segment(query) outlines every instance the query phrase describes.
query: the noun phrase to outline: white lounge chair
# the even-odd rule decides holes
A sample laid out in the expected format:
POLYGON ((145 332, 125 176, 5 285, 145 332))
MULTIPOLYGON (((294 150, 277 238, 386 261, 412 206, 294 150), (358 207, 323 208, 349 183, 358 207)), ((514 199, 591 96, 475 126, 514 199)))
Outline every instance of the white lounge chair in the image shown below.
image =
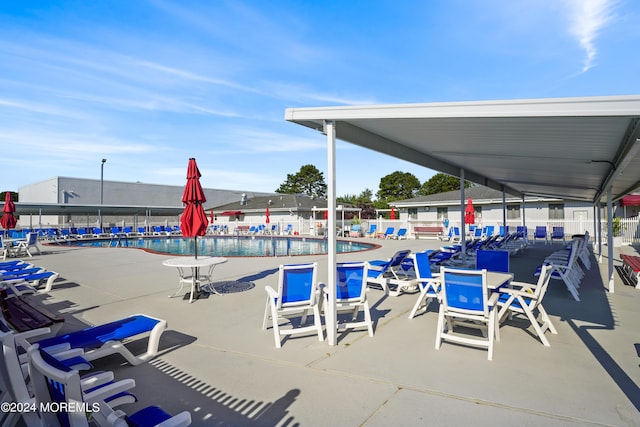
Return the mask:
POLYGON ((188 410, 172 416, 156 406, 147 407, 129 416, 120 410, 115 410, 107 402, 108 397, 134 387, 136 382, 132 379, 121 380, 101 387, 95 390, 84 392, 81 385, 81 380, 77 370, 71 369, 60 363, 52 356, 35 344, 28 349, 29 369, 35 391, 36 405, 42 407, 60 407, 61 411, 40 411, 41 425, 53 427, 63 426, 76 427, 89 427, 87 412, 73 409, 83 405, 91 410, 91 418, 100 426, 131 426, 148 427, 161 425, 167 427, 187 426, 191 424, 191 417, 188 410))
POLYGON ((132 365, 138 365, 154 357, 158 351, 160 337, 167 327, 167 321, 142 314, 137 314, 108 323, 91 327, 78 331, 38 341, 40 347, 50 352, 78 348, 83 349, 86 359, 90 361, 113 354, 120 354, 132 365), (147 351, 139 355, 134 355, 124 344, 126 340, 148 336, 147 351))
MULTIPOLYGON (((28 368, 28 360, 25 347, 26 339, 44 335, 50 332, 47 328, 21 333, 16 333, 8 328, 4 321, 0 320, 0 339, 2 346, 2 357, 0 357, 0 387, 2 391, 1 402, 8 402, 31 406, 35 405, 35 399, 33 393, 33 389, 29 383, 28 368)), ((80 384, 83 391, 100 388, 113 383, 114 375, 110 372, 93 372, 80 378, 80 384)), ((19 412, 7 412, 2 422, 2 426, 15 426, 21 417, 27 426, 35 426, 42 425, 36 411, 27 410, 19 412)), ((67 366, 81 366, 86 369, 88 364, 82 361, 81 352, 68 352, 54 355, 58 362, 67 366)), ((126 403, 135 403, 137 400, 136 396, 128 392, 124 391, 110 396, 105 396, 106 401, 113 407, 126 403)))

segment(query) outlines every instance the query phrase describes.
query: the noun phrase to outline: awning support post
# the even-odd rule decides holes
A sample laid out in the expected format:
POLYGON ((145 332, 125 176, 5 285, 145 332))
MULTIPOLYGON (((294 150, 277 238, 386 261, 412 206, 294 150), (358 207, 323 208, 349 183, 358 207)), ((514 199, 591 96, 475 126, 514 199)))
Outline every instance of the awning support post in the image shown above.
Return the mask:
POLYGON ((336 136, 335 121, 328 120, 324 122, 324 130, 327 136, 328 154, 327 175, 328 173, 328 201, 327 244, 328 267, 326 292, 328 297, 327 307, 325 309, 325 319, 327 334, 327 340, 329 345, 333 346, 337 344, 337 335, 336 286, 336 210, 336 161, 335 157, 336 145, 336 136))

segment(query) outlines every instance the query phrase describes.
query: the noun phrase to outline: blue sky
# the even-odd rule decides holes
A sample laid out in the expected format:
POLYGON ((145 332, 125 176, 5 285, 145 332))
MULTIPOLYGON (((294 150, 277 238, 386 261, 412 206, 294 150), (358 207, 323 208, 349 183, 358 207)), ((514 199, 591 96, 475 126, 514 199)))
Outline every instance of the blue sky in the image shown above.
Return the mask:
MULTIPOLYGON (((324 135, 283 120, 285 108, 364 104, 458 101, 524 98, 639 94, 640 3, 634 0, 559 0, 307 1, 301 0, 251 1, 167 0, 43 1, 28 0, 0 2, 0 191, 17 191, 21 186, 58 176, 100 179, 100 160, 105 157, 104 180, 184 185, 188 157, 196 157, 205 187, 272 192, 304 164, 313 164, 326 174, 326 141, 324 135)), ((337 195, 358 194, 367 188, 377 192, 380 178, 397 170, 413 173, 423 183, 435 172, 339 141, 337 148, 337 195)))

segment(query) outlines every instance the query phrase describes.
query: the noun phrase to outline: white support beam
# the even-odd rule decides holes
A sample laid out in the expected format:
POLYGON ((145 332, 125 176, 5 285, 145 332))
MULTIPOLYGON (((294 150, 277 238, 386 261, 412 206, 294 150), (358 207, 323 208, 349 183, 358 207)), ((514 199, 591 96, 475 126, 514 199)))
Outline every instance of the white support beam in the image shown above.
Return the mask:
POLYGON ((324 128, 327 138, 327 146, 328 158, 327 162, 328 186, 328 217, 326 233, 327 233, 327 254, 328 258, 327 285, 326 290, 328 297, 328 302, 325 308, 325 325, 327 333, 327 340, 329 345, 333 346, 337 344, 337 323, 336 300, 336 219, 335 215, 336 211, 336 135, 335 122, 329 120, 324 122, 324 128))
POLYGON ((613 249, 613 224, 612 217, 613 213, 612 204, 612 191, 610 187, 607 193, 607 227, 608 263, 608 276, 609 278, 608 289, 610 293, 614 293, 614 275, 613 256, 614 258, 613 249))

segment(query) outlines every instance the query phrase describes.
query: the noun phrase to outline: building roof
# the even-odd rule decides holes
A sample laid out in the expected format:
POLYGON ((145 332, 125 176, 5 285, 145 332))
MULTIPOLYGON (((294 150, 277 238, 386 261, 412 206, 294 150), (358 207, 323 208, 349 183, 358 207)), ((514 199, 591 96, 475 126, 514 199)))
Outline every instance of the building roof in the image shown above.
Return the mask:
POLYGON ((314 207, 319 208, 327 208, 327 200, 320 198, 313 198, 307 195, 293 194, 276 194, 274 195, 250 197, 246 198, 246 204, 239 201, 228 203, 211 208, 214 212, 240 212, 244 213, 248 212, 253 213, 260 212, 264 212, 268 206, 271 213, 276 213, 279 211, 312 211, 314 207))
POLYGON ((623 96, 541 99, 329 107, 290 108, 285 111, 285 119, 323 132, 330 129, 338 139, 458 177, 463 173, 466 180, 521 197, 525 194, 557 197, 594 203, 604 201, 610 189, 615 201, 640 187, 640 95, 623 96))
MULTIPOLYGON (((460 190, 452 190, 454 191, 443 192, 425 196, 420 196, 413 198, 391 202, 390 204, 400 207, 434 205, 456 205, 460 204, 460 190)), ((485 186, 473 186, 465 189, 465 199, 472 198, 474 204, 487 204, 502 203, 502 192, 485 186)), ((523 198, 505 194, 505 200, 510 203, 521 202, 523 198)), ((526 197, 526 201, 530 201, 533 197, 526 197)), ((550 198, 547 200, 559 200, 556 198, 550 198)), ((535 200, 539 200, 541 197, 535 197, 535 200)))

